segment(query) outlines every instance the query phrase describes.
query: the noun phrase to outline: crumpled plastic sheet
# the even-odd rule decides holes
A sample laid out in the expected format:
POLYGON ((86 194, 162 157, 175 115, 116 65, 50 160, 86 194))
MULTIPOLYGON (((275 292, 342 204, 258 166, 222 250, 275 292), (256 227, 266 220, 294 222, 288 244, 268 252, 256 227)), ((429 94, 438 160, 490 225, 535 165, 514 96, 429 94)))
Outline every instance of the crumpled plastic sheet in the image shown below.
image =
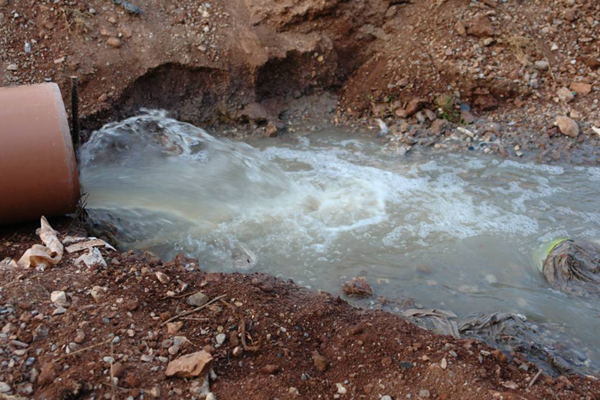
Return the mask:
POLYGON ((578 373, 597 375, 600 371, 600 365, 589 357, 590 349, 586 349, 584 344, 570 338, 565 334, 560 332, 562 327, 548 324, 536 325, 530 322, 522 315, 505 312, 498 312, 487 314, 474 315, 459 319, 455 314, 450 311, 435 309, 410 309, 403 312, 403 316, 420 327, 442 334, 460 338, 464 336, 471 337, 481 340, 495 347, 508 352, 516 350, 526 355, 548 373, 555 375, 559 374, 578 373))
POLYGON ((443 334, 452 336, 459 339, 460 335, 457 323, 458 319, 457 315, 450 311, 437 309, 408 309, 402 313, 404 317, 410 320, 422 328, 443 334))
POLYGON ((35 244, 23 254, 23 255, 17 262, 18 266, 25 268, 38 267, 45 268, 59 263, 62 259, 64 251, 64 248, 57 236, 57 232, 51 227, 46 218, 42 215, 41 220, 41 226, 38 233, 44 245, 35 244))
POLYGON ((555 289, 574 296, 586 297, 594 294, 600 296, 600 248, 592 243, 584 242, 575 242, 571 240, 564 240, 553 248, 548 254, 543 263, 542 272, 549 284, 555 289))
POLYGON ((89 267, 107 267, 106 261, 105 261, 100 252, 96 247, 91 247, 88 252, 82 255, 75 260, 75 264, 78 265, 82 263, 89 267))

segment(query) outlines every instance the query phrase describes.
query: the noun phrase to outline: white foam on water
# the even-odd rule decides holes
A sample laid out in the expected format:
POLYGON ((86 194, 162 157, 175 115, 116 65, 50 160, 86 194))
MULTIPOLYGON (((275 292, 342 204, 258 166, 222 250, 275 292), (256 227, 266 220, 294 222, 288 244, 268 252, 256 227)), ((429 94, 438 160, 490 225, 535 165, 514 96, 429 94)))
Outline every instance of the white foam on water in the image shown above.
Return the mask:
POLYGON ((374 283, 384 278, 389 284, 374 284, 376 292, 397 297, 399 292, 431 307, 446 306, 462 312, 496 311, 500 304, 510 310, 555 318, 579 318, 567 313, 567 317, 557 316, 557 304, 569 307, 549 291, 532 258, 541 246, 560 237, 600 239, 600 198, 590 195, 591 183, 600 180, 600 168, 572 168, 467 156, 396 156, 383 153, 380 143, 359 137, 339 140, 329 136, 301 136, 294 143, 284 142, 258 150, 246 144, 214 138, 201 129, 166 118, 163 113, 152 113, 110 125, 95 133, 81 149, 81 183, 88 196, 89 211, 94 222, 116 236, 126 248, 155 251, 167 259, 181 252, 200 258, 203 269, 263 271, 338 293, 341 287, 340 277, 366 274, 374 283), (415 271, 415 265, 424 264, 429 271, 426 279, 415 271), (433 291, 427 282, 440 282, 433 291), (256 263, 239 262, 251 257, 256 263))

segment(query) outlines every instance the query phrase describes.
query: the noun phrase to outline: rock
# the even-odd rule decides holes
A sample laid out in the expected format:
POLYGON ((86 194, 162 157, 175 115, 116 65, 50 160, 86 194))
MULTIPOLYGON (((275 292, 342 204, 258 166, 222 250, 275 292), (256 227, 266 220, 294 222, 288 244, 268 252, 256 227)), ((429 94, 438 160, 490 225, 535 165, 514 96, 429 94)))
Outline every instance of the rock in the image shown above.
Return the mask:
POLYGON ((183 326, 183 321, 177 321, 179 322, 168 323, 166 324, 167 328, 167 333, 170 335, 174 335, 178 333, 183 326))
POLYGON ((383 395, 385 396, 382 396, 380 400, 393 400, 391 396, 387 395, 383 395))
POLYGON ((104 298, 106 290, 106 288, 98 286, 95 286, 91 289, 90 294, 96 303, 101 303, 104 298))
POLYGON ((64 62, 66 58, 64 57, 62 57, 54 60, 54 64, 57 65, 64 63, 64 62))
POLYGON ((202 377, 206 375, 212 366, 213 357, 204 350, 182 356, 170 362, 168 365, 165 373, 167 377, 174 377, 185 378, 202 377))
POLYGON ((0 382, 0 393, 8 393, 12 391, 11 386, 4 382, 0 382))
POLYGON ((466 29, 462 22, 460 21, 458 21, 455 25, 455 29, 458 34, 463 37, 466 37, 467 33, 466 29))
POLYGON ((316 351, 313 351, 312 356, 314 364, 318 371, 323 372, 328 368, 328 364, 329 364, 326 358, 321 355, 316 351))
POLYGON ((428 119, 431 121, 432 121, 436 120, 437 116, 433 111, 429 109, 425 109, 424 111, 427 118, 428 119))
MULTIPOLYGON (((109 96, 105 93, 98 97, 98 102, 103 102, 107 101, 108 97, 109 96)), ((115 259, 112 259, 116 261, 116 262, 118 266, 119 261, 115 259)), ((113 262, 111 259, 111 263, 113 262)))
POLYGON ((429 398, 430 396, 430 391, 425 389, 423 389, 419 391, 419 397, 424 398, 429 398))
POLYGON ((151 397, 156 398, 160 398, 161 393, 159 388, 155 386, 150 390, 148 392, 151 397))
POLYGON ((447 365, 448 366, 446 358, 443 358, 440 363, 440 365, 443 370, 447 369, 447 365))
POLYGON ((434 120, 431 126, 431 130, 434 134, 439 135, 440 135, 451 130, 451 126, 450 122, 444 119, 437 119, 435 120, 434 120))
POLYGON ((243 353, 243 348, 241 346, 237 346, 233 349, 232 353, 234 357, 240 357, 243 353))
POLYGON ((78 344, 82 344, 85 340, 86 335, 85 334, 83 331, 79 330, 76 335, 74 339, 74 342, 78 344))
POLYGON ((338 394, 343 395, 347 393, 347 389, 340 383, 336 383, 337 391, 338 394))
POLYGON ((557 91, 557 95, 560 100, 566 103, 571 102, 574 98, 574 96, 572 92, 568 88, 564 87, 562 87, 557 91))
POLYGON ((166 284, 170 282, 170 277, 164 273, 159 271, 155 274, 157 278, 161 283, 166 284))
POLYGON ((585 95, 589 94, 592 90, 592 85, 590 84, 579 82, 572 82, 570 86, 570 89, 574 92, 580 94, 585 95))
POLYGON ((262 373, 270 375, 274 375, 278 373, 280 371, 280 367, 277 365, 273 364, 269 364, 262 368, 261 371, 262 373))
POLYGON ((507 382, 503 382, 503 386, 507 388, 512 390, 516 390, 518 389, 518 385, 515 383, 511 381, 505 381, 507 382))
POLYGON ((478 14, 473 20, 467 30, 467 33, 470 35, 481 38, 489 37, 494 35, 494 29, 492 25, 490 20, 484 14, 478 14))
POLYGON ((365 277, 356 277, 345 283, 343 287, 343 292, 347 295, 353 295, 361 297, 367 297, 372 296, 373 292, 365 277))
POLYGON ((198 292, 193 294, 187 298, 187 304, 197 307, 201 306, 205 304, 209 301, 209 297, 202 292, 198 292))
POLYGON ((577 10, 574 8, 570 8, 566 10, 565 9, 564 15, 565 19, 569 22, 573 22, 577 17, 577 10))
POLYGON ((588 57, 584 58, 584 64, 589 67, 589 68, 594 70, 599 68, 600 66, 600 61, 597 59, 599 58, 591 57, 588 57))
POLYGON ((120 48, 121 46, 121 40, 115 37, 111 37, 107 40, 107 44, 112 47, 116 48, 120 48))
POLYGON ((576 122, 570 118, 566 116, 558 116, 554 124, 559 128, 560 132, 567 136, 576 138, 579 134, 579 128, 576 122))
POLYGON ((406 108, 402 109, 400 108, 395 111, 396 116, 400 118, 407 118, 413 115, 421 109, 427 102, 425 99, 419 98, 414 98, 408 102, 406 108))
POLYGON ((56 305, 60 306, 64 306, 68 304, 67 299, 66 293, 63 291, 53 291, 51 294, 51 301, 56 305))
POLYGON ((534 65, 535 69, 545 71, 549 69, 549 64, 547 61, 543 60, 537 60, 539 61, 535 61, 534 65))
POLYGON ((111 372, 112 376, 119 378, 122 377, 125 371, 125 369, 124 365, 120 362, 115 362, 117 363, 112 364, 111 368, 111 372))
MULTIPOLYGON (((181 347, 187 344, 190 341, 184 336, 174 336, 173 340, 173 344, 177 346, 181 347)), ((209 352, 210 353, 212 354, 213 353, 209 352)))
POLYGON ((13 324, 9 322, 3 327, 1 332, 7 334, 12 333, 10 332, 14 329, 14 325, 13 324))
POLYGON ((13 63, 7 66, 7 70, 9 71, 13 71, 13 72, 18 70, 18 65, 13 63))
POLYGON ((216 341, 218 346, 220 346, 224 343, 226 339, 226 335, 223 333, 219 333, 221 334, 216 335, 216 341))

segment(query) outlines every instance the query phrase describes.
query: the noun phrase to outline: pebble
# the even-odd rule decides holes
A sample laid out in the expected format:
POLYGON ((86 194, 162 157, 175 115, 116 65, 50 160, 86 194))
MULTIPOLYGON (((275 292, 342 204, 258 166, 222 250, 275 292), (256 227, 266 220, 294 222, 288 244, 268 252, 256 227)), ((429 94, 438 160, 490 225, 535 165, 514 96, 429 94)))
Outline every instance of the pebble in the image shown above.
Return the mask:
POLYGON ((91 289, 90 294, 96 303, 100 303, 103 300, 105 291, 106 291, 106 288, 98 286, 95 286, 91 289))
POLYGON ((121 40, 117 38, 113 37, 111 37, 107 40, 107 44, 112 47, 117 48, 121 47, 121 40))
POLYGON ((156 277, 161 283, 166 284, 170 281, 170 280, 169 276, 162 272, 158 271, 155 275, 156 277))
POLYGON ((192 306, 198 307, 202 306, 208 302, 209 301, 209 297, 202 292, 196 292, 187 298, 187 303, 192 306))
POLYGON ((429 390, 424 389, 419 391, 419 396, 422 398, 428 398, 430 397, 430 393, 429 390))
POLYGON ((535 69, 542 70, 544 71, 549 69, 549 64, 547 61, 543 60, 538 60, 540 61, 536 61, 534 64, 535 69))
POLYGON ((226 335, 223 333, 221 333, 217 335, 216 338, 217 343, 219 346, 223 344, 226 338, 226 335))
POLYGON ((336 383, 337 391, 338 394, 343 395, 347 393, 347 389, 340 383, 336 383))
POLYGON ((18 69, 18 65, 13 63, 14 64, 10 64, 7 66, 7 70, 10 71, 17 71, 18 69))
POLYGON ((571 102, 574 98, 574 96, 572 92, 568 88, 564 87, 562 87, 557 91, 557 95, 560 100, 566 103, 571 102))
POLYGON ((445 370, 447 367, 447 362, 446 358, 444 358, 442 359, 440 364, 441 368, 445 370))
POLYGON ((64 314, 67 310, 63 307, 58 307, 57 310, 56 308, 52 314, 53 316, 55 315, 59 315, 64 314))
POLYGON ((80 330, 81 331, 78 331, 75 337, 74 342, 78 344, 82 344, 85 340, 85 336, 86 336, 84 332, 80 330))
POLYGON ((10 385, 4 382, 0 382, 0 393, 8 393, 12 390, 10 386, 10 385))
POLYGON ((169 323, 166 324, 167 328, 167 333, 170 335, 174 335, 179 332, 182 327, 183 327, 183 322, 181 321, 177 321, 179 322, 169 323))
POLYGON ((558 127, 561 133, 567 136, 575 138, 580 134, 579 127, 575 121, 570 118, 566 116, 560 116, 556 119, 555 123, 558 127))
POLYGON ((51 300, 54 304, 58 305, 63 306, 67 304, 67 300, 66 293, 63 291, 53 291, 51 294, 51 300))
POLYGON ((393 400, 391 396, 387 395, 385 395, 381 397, 381 400, 393 400))

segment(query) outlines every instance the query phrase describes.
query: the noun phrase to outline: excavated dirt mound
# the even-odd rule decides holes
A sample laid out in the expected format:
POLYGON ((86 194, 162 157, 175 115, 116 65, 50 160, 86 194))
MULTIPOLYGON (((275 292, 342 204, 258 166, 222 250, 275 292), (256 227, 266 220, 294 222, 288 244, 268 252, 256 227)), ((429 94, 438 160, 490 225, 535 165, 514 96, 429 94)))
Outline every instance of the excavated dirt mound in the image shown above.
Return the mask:
MULTIPOLYGON (((596 378, 572 376, 554 379, 541 373, 520 354, 505 355, 475 340, 459 340, 429 333, 387 312, 362 310, 326 293, 310 291, 267 275, 205 273, 196 260, 179 257, 168 263, 163 263, 151 254, 137 255, 102 248, 101 252, 109 266, 89 268, 74 261, 81 253, 68 254, 56 267, 42 271, 34 269, 4 268, 0 271, 2 282, 0 309, 1 380, 3 389, 28 398, 42 399, 141 398, 197 398, 203 379, 166 378, 167 364, 178 357, 204 349, 212 354, 215 378, 210 383, 210 391, 220 399, 362 398, 375 400, 388 395, 395 399, 475 399, 600 398, 600 383, 596 378), (214 302, 199 311, 177 318, 182 313, 196 308, 188 304, 188 297, 200 291, 214 302), (65 291, 67 304, 53 304, 51 298, 54 291, 65 291), (168 326, 167 322, 181 322, 180 326, 168 326)), ((20 233, 3 234, 0 243, 0 257, 19 258, 27 248, 40 241, 31 228, 23 228, 20 233)), ((70 221, 54 222, 63 239, 70 221)))

